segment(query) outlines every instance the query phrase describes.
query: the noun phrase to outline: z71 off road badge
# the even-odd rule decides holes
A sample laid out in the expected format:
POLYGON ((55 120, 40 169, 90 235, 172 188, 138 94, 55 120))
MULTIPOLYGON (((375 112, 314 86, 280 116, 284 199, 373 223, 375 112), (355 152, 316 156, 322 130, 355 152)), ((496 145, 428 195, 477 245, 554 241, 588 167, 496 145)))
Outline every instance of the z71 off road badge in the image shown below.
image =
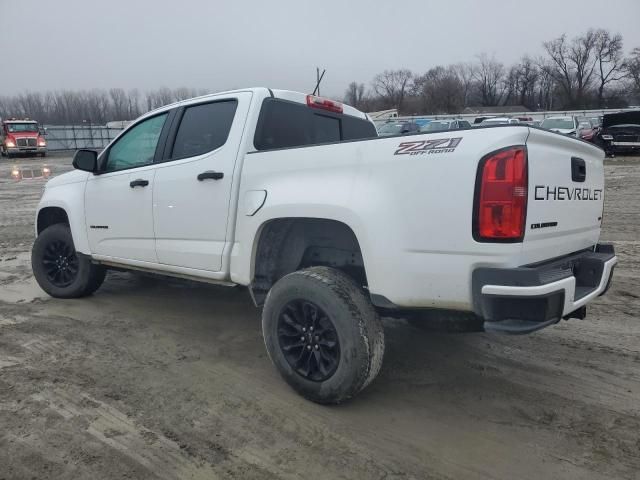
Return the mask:
POLYGON ((435 139, 417 141, 401 142, 393 155, 419 155, 426 154, 449 153, 454 151, 461 141, 463 137, 457 137, 453 138, 435 139))

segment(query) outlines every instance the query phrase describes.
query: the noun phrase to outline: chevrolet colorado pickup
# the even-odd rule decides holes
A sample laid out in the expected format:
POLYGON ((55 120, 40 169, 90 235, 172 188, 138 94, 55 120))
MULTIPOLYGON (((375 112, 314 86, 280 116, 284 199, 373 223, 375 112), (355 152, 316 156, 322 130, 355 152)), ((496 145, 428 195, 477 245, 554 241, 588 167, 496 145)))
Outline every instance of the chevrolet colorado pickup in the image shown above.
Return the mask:
POLYGON ((102 153, 80 149, 73 158, 74 171, 49 179, 37 211, 32 263, 35 279, 50 296, 66 298, 90 295, 100 287, 109 268, 132 269, 221 284, 247 286, 256 305, 262 308, 262 330, 268 354, 284 379, 300 394, 319 403, 338 403, 356 395, 376 377, 382 362, 385 340, 380 316, 395 316, 426 324, 444 318, 474 320, 487 332, 528 333, 571 317, 584 318, 586 304, 606 291, 617 259, 611 246, 599 244, 604 199, 603 150, 580 140, 523 125, 506 125, 377 138, 374 124, 362 112, 330 100, 288 91, 259 88, 221 93, 181 102, 147 113, 122 132, 102 153))

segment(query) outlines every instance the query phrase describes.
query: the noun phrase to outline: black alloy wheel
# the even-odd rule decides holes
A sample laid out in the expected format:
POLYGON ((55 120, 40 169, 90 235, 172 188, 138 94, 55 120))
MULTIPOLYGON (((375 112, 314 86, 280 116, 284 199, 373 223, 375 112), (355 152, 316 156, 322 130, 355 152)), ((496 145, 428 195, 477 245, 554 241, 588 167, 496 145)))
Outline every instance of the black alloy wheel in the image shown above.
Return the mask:
POLYGON ((47 278, 54 286, 61 288, 71 285, 77 277, 79 269, 79 261, 73 246, 62 240, 57 240, 47 245, 45 249, 42 261, 47 278))
POLYGON ((340 347, 338 335, 335 327, 328 315, 317 305, 307 300, 296 299, 289 302, 282 308, 278 320, 278 334, 279 344, 283 355, 293 370, 299 375, 308 380, 319 382, 325 381, 333 375, 338 367, 340 360, 340 347))

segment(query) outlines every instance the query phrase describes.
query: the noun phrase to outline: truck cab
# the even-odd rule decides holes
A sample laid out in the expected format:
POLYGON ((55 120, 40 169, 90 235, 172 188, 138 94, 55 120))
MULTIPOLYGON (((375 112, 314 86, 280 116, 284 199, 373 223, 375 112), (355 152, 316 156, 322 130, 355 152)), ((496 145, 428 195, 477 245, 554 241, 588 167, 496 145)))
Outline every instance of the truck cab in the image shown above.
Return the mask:
POLYGON ((7 120, 2 121, 0 131, 0 153, 4 156, 11 157, 23 154, 46 156, 47 152, 47 142, 37 121, 29 119, 20 119, 12 118, 7 120))

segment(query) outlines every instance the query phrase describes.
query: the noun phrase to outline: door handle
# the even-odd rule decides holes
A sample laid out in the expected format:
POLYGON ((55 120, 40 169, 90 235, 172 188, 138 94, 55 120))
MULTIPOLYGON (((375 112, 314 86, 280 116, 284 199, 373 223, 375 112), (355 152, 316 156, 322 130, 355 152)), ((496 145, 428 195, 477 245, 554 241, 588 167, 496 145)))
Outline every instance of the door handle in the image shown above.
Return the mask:
POLYGON ((201 173, 197 176, 197 180, 202 181, 208 179, 218 180, 223 178, 225 173, 213 171, 206 171, 201 173))
POLYGON ((149 181, 144 179, 137 179, 130 182, 130 187, 133 188, 137 187, 138 186, 144 187, 148 185, 149 183, 149 181))

